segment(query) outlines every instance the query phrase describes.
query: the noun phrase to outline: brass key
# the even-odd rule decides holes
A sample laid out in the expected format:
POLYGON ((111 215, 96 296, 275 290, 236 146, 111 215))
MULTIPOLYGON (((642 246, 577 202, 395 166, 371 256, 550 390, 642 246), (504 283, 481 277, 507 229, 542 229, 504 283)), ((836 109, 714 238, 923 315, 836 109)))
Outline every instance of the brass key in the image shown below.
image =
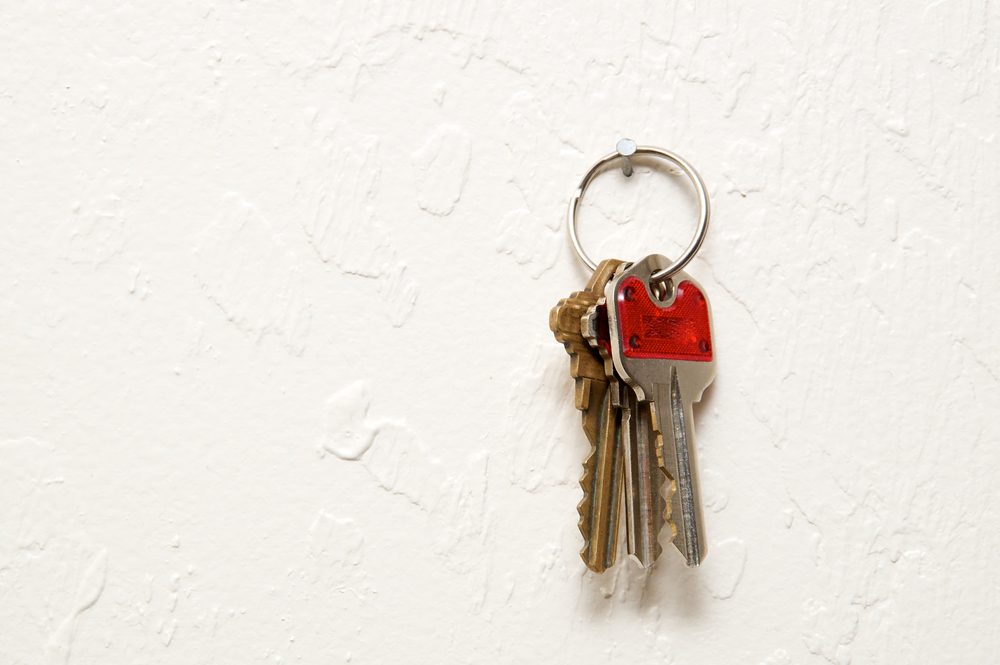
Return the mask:
POLYGON ((557 340, 563 344, 571 358, 570 371, 576 383, 575 390, 576 408, 582 411, 583 429, 593 449, 584 462, 584 471, 580 482, 584 495, 578 506, 579 527, 585 543, 580 555, 589 569, 600 573, 614 564, 617 552, 622 475, 621 420, 619 386, 610 386, 603 358, 582 335, 581 325, 588 311, 604 294, 605 288, 622 262, 615 260, 606 260, 601 263, 590 279, 584 291, 576 292, 561 301, 551 310, 549 324, 557 340))

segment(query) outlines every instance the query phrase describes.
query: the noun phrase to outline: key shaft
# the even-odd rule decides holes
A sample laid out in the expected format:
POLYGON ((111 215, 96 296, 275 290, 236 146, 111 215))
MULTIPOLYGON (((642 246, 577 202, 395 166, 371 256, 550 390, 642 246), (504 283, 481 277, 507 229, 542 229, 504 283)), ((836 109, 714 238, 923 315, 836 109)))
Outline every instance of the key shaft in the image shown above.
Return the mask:
POLYGON ((673 542, 690 566, 699 566, 706 553, 706 544, 704 534, 704 520, 700 497, 700 489, 694 442, 692 402, 684 399, 678 376, 678 369, 674 366, 670 371, 670 384, 656 384, 657 396, 653 408, 657 409, 660 405, 669 405, 656 427, 663 433, 660 438, 664 469, 674 481, 674 490, 671 495, 671 514, 674 518, 676 529, 673 542))
POLYGON ((656 438, 651 422, 649 405, 639 401, 633 389, 623 382, 621 387, 627 394, 627 410, 623 409, 623 431, 627 427, 628 435, 627 440, 623 439, 626 459, 625 467, 626 521, 628 529, 627 549, 629 554, 643 567, 650 567, 663 550, 657 539, 664 523, 664 498, 662 493, 665 477, 659 465, 655 442, 656 438))

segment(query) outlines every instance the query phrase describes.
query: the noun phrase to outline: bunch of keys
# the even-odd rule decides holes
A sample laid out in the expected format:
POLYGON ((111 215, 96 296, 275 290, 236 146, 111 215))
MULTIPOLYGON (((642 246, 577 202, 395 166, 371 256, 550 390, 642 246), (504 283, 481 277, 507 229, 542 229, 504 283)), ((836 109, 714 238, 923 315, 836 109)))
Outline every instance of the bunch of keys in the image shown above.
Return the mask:
POLYGON ((692 409, 715 376, 710 306, 702 288, 683 269, 702 246, 707 230, 711 211, 705 185, 691 165, 673 152, 621 140, 616 151, 604 157, 587 172, 570 204, 568 219, 570 237, 581 260, 594 271, 584 290, 573 293, 550 310, 550 328, 570 355, 570 372, 576 383, 574 404, 582 413, 583 429, 592 447, 580 482, 584 495, 578 507, 584 546, 580 554, 589 569, 600 573, 615 563, 619 545, 619 525, 624 507, 627 553, 644 568, 650 567, 662 552, 659 533, 668 527, 671 541, 689 566, 699 566, 708 552, 699 491, 692 409), (694 240, 676 261, 655 254, 633 263, 611 259, 597 264, 582 250, 577 231, 577 214, 584 192, 598 174, 620 162, 627 177, 632 173, 630 158, 635 155, 664 160, 680 169, 693 184, 698 199, 699 221, 694 240))

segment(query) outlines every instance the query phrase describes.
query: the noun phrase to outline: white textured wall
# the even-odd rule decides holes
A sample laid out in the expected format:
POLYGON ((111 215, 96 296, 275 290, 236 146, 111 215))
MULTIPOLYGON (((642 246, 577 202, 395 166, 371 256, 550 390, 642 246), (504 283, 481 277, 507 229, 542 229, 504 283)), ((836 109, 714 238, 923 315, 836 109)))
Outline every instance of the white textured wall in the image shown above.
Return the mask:
MULTIPOLYGON (((558 3, 248 2, 5 2, 0 18, 0 665, 48 663, 751 663, 988 663, 998 652, 998 491, 1000 171, 1000 8, 987 0, 914 1, 558 3), (572 403, 566 356, 547 328, 548 308, 586 280, 561 228, 566 201, 581 174, 622 135, 676 150, 694 162, 710 185, 717 215, 707 243, 690 268, 714 301, 719 378, 697 414, 711 550, 702 570, 685 570, 672 550, 649 577, 629 565, 595 577, 580 562, 575 506, 585 444, 572 403)), ((690 196, 662 175, 602 178, 585 213, 585 239, 599 256, 678 252, 692 228, 690 196)))

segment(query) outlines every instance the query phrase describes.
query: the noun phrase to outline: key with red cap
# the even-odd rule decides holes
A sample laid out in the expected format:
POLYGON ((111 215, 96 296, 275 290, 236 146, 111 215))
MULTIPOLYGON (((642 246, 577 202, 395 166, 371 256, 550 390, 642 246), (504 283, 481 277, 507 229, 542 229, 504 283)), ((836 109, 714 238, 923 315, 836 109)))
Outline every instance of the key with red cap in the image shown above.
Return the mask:
POLYGON ((691 567, 700 565, 707 552, 703 515, 700 501, 692 411, 693 403, 700 401, 704 390, 714 379, 714 352, 712 344, 710 307, 704 292, 692 278, 681 270, 663 284, 650 284, 651 275, 671 263, 665 256, 652 255, 620 271, 606 288, 606 296, 612 359, 616 371, 634 390, 639 401, 648 403, 662 466, 671 482, 668 514, 673 534, 673 543, 691 567))

